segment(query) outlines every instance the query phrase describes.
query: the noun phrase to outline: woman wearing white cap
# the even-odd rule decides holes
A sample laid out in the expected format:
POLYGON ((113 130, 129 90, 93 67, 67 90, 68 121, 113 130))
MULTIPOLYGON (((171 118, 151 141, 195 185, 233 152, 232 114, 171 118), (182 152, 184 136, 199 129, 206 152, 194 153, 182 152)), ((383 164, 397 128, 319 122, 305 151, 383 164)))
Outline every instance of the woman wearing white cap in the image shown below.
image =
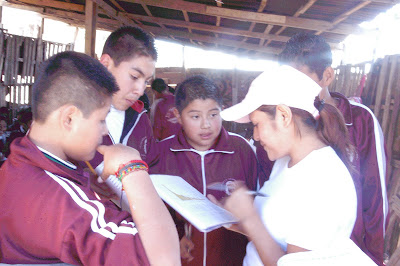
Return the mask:
POLYGON ((272 71, 264 72, 253 81, 245 99, 240 103, 221 112, 222 118, 229 121, 252 122, 254 126, 254 139, 263 146, 271 160, 276 160, 270 178, 259 191, 268 197, 258 196, 254 198, 247 193, 245 187, 240 185, 226 201, 224 207, 235 215, 239 221, 238 230, 247 235, 251 242, 247 246, 243 265, 276 265, 279 258, 288 253, 330 248, 341 239, 350 237, 356 217, 356 194, 350 171, 351 147, 346 138, 347 131, 343 118, 336 108, 316 98, 322 88, 304 74, 288 66, 282 66, 272 71))

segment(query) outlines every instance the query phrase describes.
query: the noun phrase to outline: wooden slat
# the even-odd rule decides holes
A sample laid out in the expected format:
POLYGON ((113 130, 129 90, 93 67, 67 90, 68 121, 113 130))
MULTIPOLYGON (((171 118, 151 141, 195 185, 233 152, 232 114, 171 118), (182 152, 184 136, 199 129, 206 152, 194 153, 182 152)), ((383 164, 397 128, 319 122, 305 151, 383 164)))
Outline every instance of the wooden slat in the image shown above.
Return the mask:
POLYGON ((235 47, 240 47, 261 52, 268 54, 268 53, 273 54, 278 54, 281 50, 281 49, 266 47, 260 47, 259 45, 249 44, 244 44, 239 41, 228 40, 224 39, 217 39, 213 37, 209 36, 199 35, 201 34, 186 33, 181 31, 168 29, 169 30, 164 30, 164 29, 146 26, 143 26, 143 29, 147 30, 152 32, 159 37, 162 36, 167 36, 172 35, 178 37, 200 41, 211 43, 218 44, 235 47))
MULTIPOLYGON (((309 0, 308 2, 298 9, 294 15, 292 16, 297 17, 298 17, 303 14, 310 8, 312 7, 312 5, 318 0, 309 0)), ((287 27, 288 26, 283 26, 274 34, 276 35, 280 35, 287 27)), ((269 39, 266 45, 267 45, 273 40, 269 39)))
POLYGON ((62 1, 50 0, 18 0, 18 2, 36 6, 41 7, 50 7, 59 9, 70 10, 76 12, 84 12, 84 6, 82 5, 76 4, 66 3, 62 1))
POLYGON ((97 15, 97 4, 95 3, 91 0, 86 0, 85 17, 85 53, 91 57, 95 57, 96 32, 97 15))
POLYGON ((160 18, 156 17, 150 17, 138 15, 129 15, 130 18, 132 18, 148 22, 156 23, 160 23, 165 25, 169 25, 177 27, 186 27, 199 30, 212 31, 210 32, 225 34, 229 35, 242 36, 254 38, 269 38, 275 41, 284 42, 288 41, 290 37, 284 36, 276 36, 272 34, 260 33, 254 32, 250 32, 246 30, 237 30, 229 28, 213 26, 214 25, 207 25, 199 23, 182 21, 178 20, 160 18))
POLYGON ((400 70, 397 66, 397 58, 393 56, 390 57, 390 70, 387 83, 384 104, 384 108, 382 120, 381 125, 384 132, 386 132, 385 137, 386 141, 388 138, 388 131, 390 120, 390 111, 392 95, 395 86, 394 86, 396 81, 395 79, 398 71, 400 70))
POLYGON ((121 13, 110 6, 102 0, 91 0, 94 2, 106 12, 106 14, 115 19, 126 25, 128 25, 135 26, 133 22, 125 15, 127 14, 121 14, 121 13))
MULTIPOLYGON (((332 21, 332 25, 336 25, 340 23, 346 19, 353 13, 370 4, 373 1, 365 1, 360 3, 351 9, 343 13, 338 16, 332 21)), ((316 35, 320 35, 323 31, 317 31, 319 32, 315 33, 316 35)))
POLYGON ((134 3, 145 3, 148 5, 179 10, 185 10, 205 15, 220 16, 225 18, 236 19, 242 21, 247 21, 259 23, 270 24, 289 27, 320 31, 328 31, 333 33, 346 35, 354 33, 361 33, 365 31, 358 26, 347 24, 342 24, 336 26, 329 22, 322 20, 317 20, 277 15, 230 9, 211 6, 179 0, 161 0, 157 1, 149 0, 124 0, 122 1, 134 3))
POLYGON ((377 86, 376 91, 375 102, 374 113, 379 119, 380 110, 382 102, 382 96, 384 91, 385 79, 385 74, 387 70, 389 61, 389 57, 386 56, 383 60, 383 62, 382 67, 380 71, 379 80, 377 86))

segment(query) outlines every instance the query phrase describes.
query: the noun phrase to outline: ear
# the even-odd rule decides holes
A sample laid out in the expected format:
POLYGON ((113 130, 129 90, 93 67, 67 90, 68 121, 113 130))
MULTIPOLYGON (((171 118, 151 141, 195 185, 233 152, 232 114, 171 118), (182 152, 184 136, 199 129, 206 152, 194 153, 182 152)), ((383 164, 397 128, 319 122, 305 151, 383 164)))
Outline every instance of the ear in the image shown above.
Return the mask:
POLYGON ((326 88, 331 84, 334 79, 335 75, 333 68, 329 66, 330 67, 327 67, 323 73, 323 77, 321 81, 322 85, 321 87, 326 88))
POLYGON ((275 119, 278 124, 281 125, 286 128, 287 127, 289 126, 292 120, 293 115, 290 108, 286 105, 281 104, 276 106, 276 112, 275 119))
POLYGON ((182 124, 182 120, 179 112, 177 108, 175 108, 174 107, 173 112, 175 116, 178 120, 179 124, 183 125, 182 124))
POLYGON ((113 59, 107 54, 102 54, 101 58, 100 59, 100 63, 104 65, 109 71, 111 66, 112 67, 114 64, 113 59))
POLYGON ((82 113, 76 106, 72 105, 65 105, 60 108, 60 115, 59 117, 60 121, 60 125, 62 129, 62 130, 66 130, 68 132, 72 131, 77 123, 78 119, 82 118, 82 113))

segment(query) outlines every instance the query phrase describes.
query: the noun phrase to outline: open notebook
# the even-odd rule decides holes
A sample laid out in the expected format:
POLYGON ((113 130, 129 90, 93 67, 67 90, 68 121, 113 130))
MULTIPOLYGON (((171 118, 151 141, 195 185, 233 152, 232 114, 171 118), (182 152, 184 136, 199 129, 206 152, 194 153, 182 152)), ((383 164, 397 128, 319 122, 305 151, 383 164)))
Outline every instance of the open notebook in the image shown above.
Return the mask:
POLYGON ((151 179, 156 190, 160 197, 169 205, 200 231, 203 232, 208 232, 225 225, 229 225, 237 222, 237 220, 231 213, 209 201, 205 196, 180 177, 179 176, 163 175, 150 175, 151 179))

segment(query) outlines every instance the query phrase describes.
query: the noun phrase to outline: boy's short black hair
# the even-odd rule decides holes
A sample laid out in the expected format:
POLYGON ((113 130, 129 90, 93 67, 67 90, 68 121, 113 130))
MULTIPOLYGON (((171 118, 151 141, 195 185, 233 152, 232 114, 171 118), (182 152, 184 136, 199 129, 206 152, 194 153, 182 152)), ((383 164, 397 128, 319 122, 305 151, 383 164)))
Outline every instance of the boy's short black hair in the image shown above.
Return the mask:
POLYGON ((125 26, 116 30, 110 34, 105 43, 102 54, 107 54, 113 59, 115 66, 118 66, 121 62, 129 60, 137 56, 147 56, 151 57, 155 61, 157 61, 157 51, 154 44, 154 39, 148 34, 141 29, 136 27, 125 26))
POLYGON ((278 61, 282 64, 289 64, 294 63, 300 65, 300 66, 305 65, 309 67, 309 69, 317 74, 320 80, 323 78, 323 73, 327 67, 331 66, 332 62, 332 54, 331 49, 329 45, 324 38, 318 35, 307 33, 298 33, 289 39, 286 45, 284 50, 279 54, 278 61))
POLYGON ((196 75, 189 78, 185 80, 177 86, 175 93, 175 103, 177 110, 181 113, 183 109, 187 107, 191 102, 197 99, 201 99, 203 100, 210 99, 214 100, 222 107, 223 103, 223 99, 218 87, 213 81, 204 76, 200 75, 196 75))
POLYGON ((114 78, 110 72, 97 60, 87 55, 76 52, 69 51, 67 52, 62 52, 53 56, 42 64, 38 75, 33 86, 32 107, 33 118, 37 121, 44 122, 50 113, 62 106, 66 104, 72 104, 81 110, 84 116, 87 117, 95 110, 104 106, 106 100, 119 89, 114 78))
POLYGON ((151 87, 152 89, 160 93, 164 92, 167 88, 168 87, 164 80, 160 78, 157 78, 152 82, 151 87))

